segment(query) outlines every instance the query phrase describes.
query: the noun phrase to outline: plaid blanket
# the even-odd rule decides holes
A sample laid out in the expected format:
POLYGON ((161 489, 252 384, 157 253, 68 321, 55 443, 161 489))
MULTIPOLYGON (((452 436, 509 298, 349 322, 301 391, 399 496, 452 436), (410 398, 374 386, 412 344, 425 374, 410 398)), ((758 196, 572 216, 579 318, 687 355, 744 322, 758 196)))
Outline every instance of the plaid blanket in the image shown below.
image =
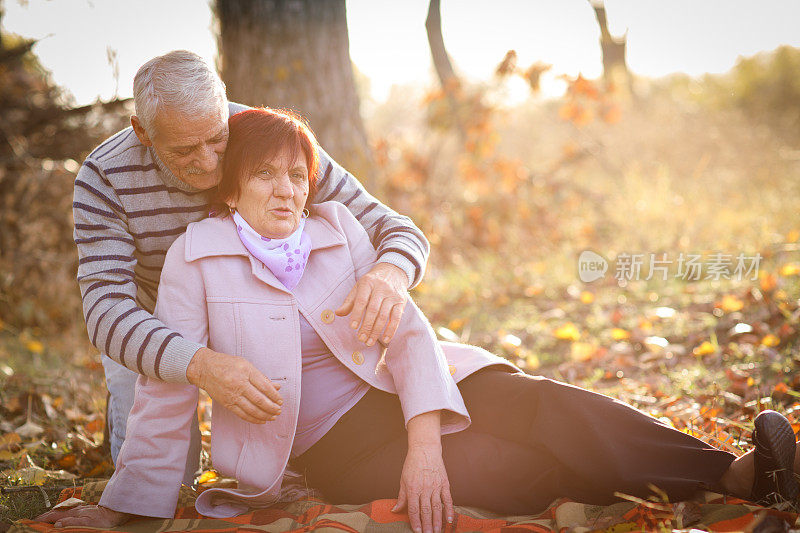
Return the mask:
MULTIPOLYGON (((622 532, 686 529, 713 531, 783 531, 800 526, 800 515, 761 507, 745 501, 706 492, 700 500, 673 504, 638 501, 625 501, 608 506, 589 505, 563 499, 553 502, 549 508, 537 515, 521 516, 500 516, 477 508, 458 507, 455 522, 447 531, 550 532, 568 532, 579 533, 593 531, 622 532)), ((231 519, 211 519, 198 514, 194 509, 195 491, 183 486, 175 516, 171 519, 135 519, 124 525, 107 531, 138 533, 191 531, 201 533, 243 532, 332 531, 387 533, 411 531, 407 516, 390 512, 396 500, 378 500, 362 505, 332 505, 313 497, 267 509, 260 509, 231 519)), ((22 519, 9 532, 22 533, 61 531, 98 533, 103 529, 85 527, 56 530, 49 524, 22 519)), ((105 485, 105 481, 63 491, 59 502, 75 497, 91 504, 98 501, 105 485)))

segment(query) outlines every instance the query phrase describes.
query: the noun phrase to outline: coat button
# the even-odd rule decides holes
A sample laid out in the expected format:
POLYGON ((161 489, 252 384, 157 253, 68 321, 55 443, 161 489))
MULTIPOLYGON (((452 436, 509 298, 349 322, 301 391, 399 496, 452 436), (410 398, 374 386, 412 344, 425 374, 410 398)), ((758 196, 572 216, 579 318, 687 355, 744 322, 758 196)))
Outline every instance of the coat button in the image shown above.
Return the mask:
POLYGON ((361 352, 359 351, 354 351, 352 355, 352 359, 354 363, 358 365, 362 365, 364 362, 364 358, 361 352))
POLYGON ((326 324, 330 324, 334 321, 335 315, 333 311, 329 309, 327 309, 322 312, 321 317, 322 322, 326 324))
POLYGON ((449 365, 449 371, 450 375, 454 375, 456 372, 456 367, 453 365, 449 365))

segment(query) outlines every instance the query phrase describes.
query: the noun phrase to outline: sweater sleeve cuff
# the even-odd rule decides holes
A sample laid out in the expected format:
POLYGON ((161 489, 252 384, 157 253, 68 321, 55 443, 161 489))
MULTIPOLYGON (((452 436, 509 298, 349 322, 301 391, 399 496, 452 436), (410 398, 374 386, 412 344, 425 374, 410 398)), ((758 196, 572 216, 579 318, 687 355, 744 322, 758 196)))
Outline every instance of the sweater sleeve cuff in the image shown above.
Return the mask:
POLYGON ((201 344, 189 341, 181 337, 174 337, 164 351, 159 370, 160 378, 164 381, 174 383, 180 383, 189 384, 186 374, 188 366, 197 351, 205 346, 201 344))
POLYGON ((404 271, 409 281, 409 290, 413 288, 417 285, 417 270, 414 264, 409 259, 398 253, 389 251, 378 257, 377 262, 387 263, 398 267, 404 271))

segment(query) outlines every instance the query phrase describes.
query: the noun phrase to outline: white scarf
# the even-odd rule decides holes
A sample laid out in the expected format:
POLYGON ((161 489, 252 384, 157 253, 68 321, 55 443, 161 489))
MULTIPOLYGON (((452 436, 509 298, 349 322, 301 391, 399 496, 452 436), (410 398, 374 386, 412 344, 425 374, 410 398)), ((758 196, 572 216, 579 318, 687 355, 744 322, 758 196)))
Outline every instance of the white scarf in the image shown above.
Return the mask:
POLYGON ((297 229, 289 237, 278 239, 271 239, 260 235, 237 212, 233 212, 233 219, 237 226, 237 232, 243 244, 248 251, 265 265, 288 290, 293 290, 298 284, 306 266, 311 248, 310 238, 304 232, 305 218, 301 219, 297 229))

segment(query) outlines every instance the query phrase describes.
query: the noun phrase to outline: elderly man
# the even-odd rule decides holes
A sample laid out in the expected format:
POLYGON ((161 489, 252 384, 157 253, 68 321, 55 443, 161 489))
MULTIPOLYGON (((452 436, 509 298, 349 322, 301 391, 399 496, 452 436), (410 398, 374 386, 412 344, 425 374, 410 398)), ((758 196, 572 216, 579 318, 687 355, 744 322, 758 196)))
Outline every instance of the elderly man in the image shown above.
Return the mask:
MULTIPOLYGON (((221 353, 189 341, 153 317, 161 269, 167 249, 189 224, 208 215, 208 191, 220 181, 221 161, 226 147, 229 115, 247 108, 227 101, 223 81, 198 55, 185 51, 175 51, 151 60, 140 68, 134 80, 135 116, 131 116, 131 127, 117 133, 94 150, 85 161, 75 181, 74 204, 75 240, 79 254, 78 275, 86 324, 91 341, 101 353, 110 396, 109 421, 112 457, 115 461, 123 441, 137 377, 142 374, 173 382, 189 382, 206 390, 210 396, 248 422, 263 422, 279 412, 280 395, 264 376, 243 358, 221 353)), ((332 200, 344 203, 366 229, 379 255, 378 264, 361 279, 336 312, 341 316, 350 315, 352 328, 359 329, 359 339, 369 345, 390 340, 397 328, 409 288, 421 281, 429 249, 426 239, 408 218, 397 214, 368 194, 357 180, 321 150, 320 172, 315 203, 332 200)), ((194 430, 192 451, 187 459, 185 481, 190 483, 198 463, 200 447, 199 431, 194 430)))

